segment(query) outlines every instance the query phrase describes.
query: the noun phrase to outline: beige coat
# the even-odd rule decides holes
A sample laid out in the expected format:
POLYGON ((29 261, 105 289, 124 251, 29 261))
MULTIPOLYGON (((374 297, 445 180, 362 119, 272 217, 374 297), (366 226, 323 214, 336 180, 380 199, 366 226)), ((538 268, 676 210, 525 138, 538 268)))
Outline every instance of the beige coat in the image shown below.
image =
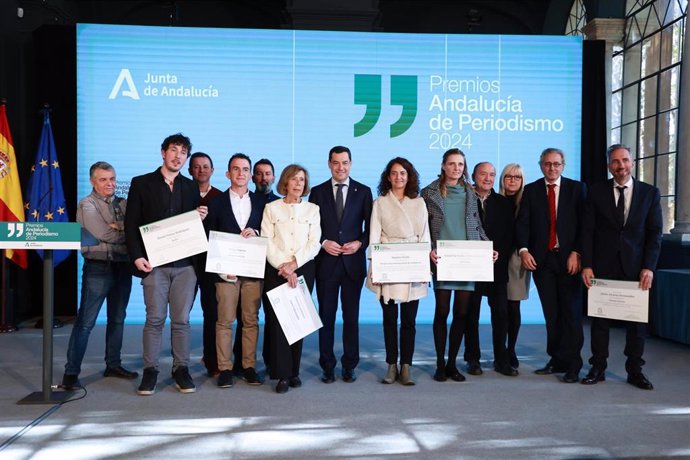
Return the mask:
MULTIPOLYGON (((427 210, 424 200, 420 197, 412 199, 405 197, 401 202, 390 192, 374 201, 370 226, 370 249, 375 243, 430 242, 427 210)), ((392 299, 398 302, 406 302, 419 299, 427 295, 428 283, 387 283, 374 285, 371 281, 371 268, 370 266, 366 286, 380 298, 387 302, 392 299)))

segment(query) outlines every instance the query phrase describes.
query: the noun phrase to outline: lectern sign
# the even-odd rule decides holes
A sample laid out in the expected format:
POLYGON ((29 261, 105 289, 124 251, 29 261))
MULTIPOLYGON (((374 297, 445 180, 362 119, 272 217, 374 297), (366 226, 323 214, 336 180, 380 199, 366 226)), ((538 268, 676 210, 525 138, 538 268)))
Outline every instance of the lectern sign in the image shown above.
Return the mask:
POLYGON ((81 225, 78 223, 60 222, 0 222, 0 248, 7 249, 28 249, 32 250, 45 249, 80 249, 81 245, 81 225))

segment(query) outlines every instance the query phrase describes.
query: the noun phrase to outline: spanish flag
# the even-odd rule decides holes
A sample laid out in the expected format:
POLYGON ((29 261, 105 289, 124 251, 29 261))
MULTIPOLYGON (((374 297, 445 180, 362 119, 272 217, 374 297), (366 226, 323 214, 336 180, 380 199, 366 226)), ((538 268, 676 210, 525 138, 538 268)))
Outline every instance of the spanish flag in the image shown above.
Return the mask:
MULTIPOLYGON (((13 221, 17 221, 21 222, 25 221, 23 202, 18 172, 18 167, 6 113, 6 109, 4 101, 0 101, 0 221, 6 222, 13 221)), ((26 270, 28 265, 27 258, 27 254, 25 250, 19 250, 5 249, 5 256, 26 270)))

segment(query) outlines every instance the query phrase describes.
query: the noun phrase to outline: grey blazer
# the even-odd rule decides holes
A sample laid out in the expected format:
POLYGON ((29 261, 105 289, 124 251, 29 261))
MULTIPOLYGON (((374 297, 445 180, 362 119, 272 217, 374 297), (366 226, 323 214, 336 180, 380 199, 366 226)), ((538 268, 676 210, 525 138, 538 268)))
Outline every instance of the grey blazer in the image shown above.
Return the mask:
MULTIPOLYGON (((445 214, 443 199, 440 192, 439 184, 439 180, 437 179, 421 190, 421 195, 425 202, 427 207, 429 218, 429 226, 431 238, 432 248, 436 248, 436 243, 440 235, 440 232, 444 222, 445 214)), ((482 226, 478 211, 478 206, 476 196, 473 190, 466 186, 467 196, 465 212, 465 216, 466 228, 468 240, 489 240, 482 226)))

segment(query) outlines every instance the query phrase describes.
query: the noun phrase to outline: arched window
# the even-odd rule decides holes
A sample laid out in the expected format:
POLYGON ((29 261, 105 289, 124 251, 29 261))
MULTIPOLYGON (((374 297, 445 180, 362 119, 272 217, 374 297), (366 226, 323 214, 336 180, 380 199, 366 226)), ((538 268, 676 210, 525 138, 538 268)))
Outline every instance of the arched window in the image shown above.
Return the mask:
POLYGON ((565 29, 565 35, 572 36, 579 36, 583 35, 581 30, 586 24, 586 12, 583 0, 574 0, 571 10, 569 14, 565 29))
POLYGON ((622 143, 630 146, 636 158, 635 176, 640 180, 656 185, 661 190, 664 227, 664 233, 668 233, 674 224, 675 194, 680 68, 687 4, 687 0, 627 0, 625 38, 622 46, 614 47, 612 69, 612 96, 611 143, 622 143))

